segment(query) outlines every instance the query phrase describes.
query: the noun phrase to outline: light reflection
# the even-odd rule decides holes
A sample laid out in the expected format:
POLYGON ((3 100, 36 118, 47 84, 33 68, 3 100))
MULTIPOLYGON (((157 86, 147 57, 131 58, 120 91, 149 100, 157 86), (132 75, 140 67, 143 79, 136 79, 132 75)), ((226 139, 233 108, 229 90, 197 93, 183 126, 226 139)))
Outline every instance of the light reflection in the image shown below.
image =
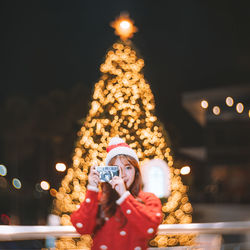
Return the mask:
POLYGON ((50 190, 50 195, 54 197, 56 197, 57 192, 56 189, 52 188, 50 190))

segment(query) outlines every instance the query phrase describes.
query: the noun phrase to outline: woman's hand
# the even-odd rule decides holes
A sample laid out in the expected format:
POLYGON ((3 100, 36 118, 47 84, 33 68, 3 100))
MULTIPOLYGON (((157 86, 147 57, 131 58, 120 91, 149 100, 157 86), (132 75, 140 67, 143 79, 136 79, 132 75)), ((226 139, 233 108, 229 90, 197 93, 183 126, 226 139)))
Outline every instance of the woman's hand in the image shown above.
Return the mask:
POLYGON ((98 187, 98 186, 100 182, 100 178, 99 173, 95 168, 95 166, 93 166, 90 168, 90 172, 88 176, 88 184, 91 186, 98 187))
POLYGON ((125 184, 123 180, 120 176, 117 176, 113 177, 111 181, 109 183, 111 184, 112 188, 116 190, 119 195, 121 196, 127 191, 126 188, 125 184))

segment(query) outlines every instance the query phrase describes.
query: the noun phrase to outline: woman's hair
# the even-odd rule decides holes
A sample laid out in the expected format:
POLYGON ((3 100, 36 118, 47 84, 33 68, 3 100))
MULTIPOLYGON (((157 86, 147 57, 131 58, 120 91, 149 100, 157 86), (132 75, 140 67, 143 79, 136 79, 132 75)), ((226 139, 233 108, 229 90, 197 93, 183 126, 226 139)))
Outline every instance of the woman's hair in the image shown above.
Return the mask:
MULTIPOLYGON (((95 233, 103 226, 105 222, 105 218, 108 218, 114 215, 116 211, 117 206, 116 201, 119 197, 119 195, 116 191, 110 184, 105 182, 101 184, 102 190, 102 195, 99 203, 99 207, 96 222, 96 226, 94 230, 94 234, 95 233)), ((135 170, 135 174, 134 179, 131 185, 128 189, 133 197, 137 198, 141 188, 142 182, 141 176, 138 163, 135 159, 130 156, 121 154, 114 157, 110 160, 109 165, 113 165, 113 164, 118 157, 124 164, 128 162, 133 166, 135 170)), ((124 215, 124 222, 121 224, 125 225, 127 221, 124 215)))

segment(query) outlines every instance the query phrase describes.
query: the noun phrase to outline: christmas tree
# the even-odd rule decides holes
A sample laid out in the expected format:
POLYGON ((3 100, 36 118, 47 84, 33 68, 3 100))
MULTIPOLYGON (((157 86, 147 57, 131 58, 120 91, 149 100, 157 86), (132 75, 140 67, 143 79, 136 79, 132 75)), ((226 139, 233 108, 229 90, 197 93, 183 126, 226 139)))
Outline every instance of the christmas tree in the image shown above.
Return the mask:
MULTIPOLYGON (((171 194, 166 203, 163 204, 162 210, 165 215, 162 224, 185 223, 190 223, 192 220, 191 214, 192 208, 187 196, 187 187, 182 184, 180 174, 180 170, 173 167, 173 159, 164 127, 158 120, 154 113, 155 107, 154 97, 151 91, 150 86, 145 80, 142 71, 144 64, 143 59, 139 58, 130 40, 128 40, 136 30, 128 16, 120 16, 112 25, 121 39, 113 45, 106 55, 105 61, 100 67, 101 75, 100 79, 95 85, 90 110, 78 134, 78 139, 76 143, 72 166, 67 172, 56 195, 54 202, 54 212, 61 216, 61 225, 71 225, 70 218, 70 214, 79 207, 85 196, 89 168, 93 165, 102 165, 106 156, 106 148, 111 137, 118 136, 122 138, 136 151, 141 165, 147 161, 154 158, 165 160, 170 168, 171 182, 171 194)), ((149 242, 151 246, 158 246, 191 245, 193 239, 191 236, 183 235, 159 235, 149 242)), ((88 235, 85 235, 76 240, 65 238, 60 239, 57 243, 58 249, 75 248, 88 249, 91 245, 92 238, 88 235)))

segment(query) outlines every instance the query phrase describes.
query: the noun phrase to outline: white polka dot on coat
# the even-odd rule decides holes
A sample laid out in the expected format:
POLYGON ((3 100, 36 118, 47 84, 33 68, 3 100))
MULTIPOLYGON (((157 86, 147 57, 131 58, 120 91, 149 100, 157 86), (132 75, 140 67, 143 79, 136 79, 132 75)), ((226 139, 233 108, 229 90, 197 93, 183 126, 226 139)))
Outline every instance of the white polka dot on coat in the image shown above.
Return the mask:
POLYGON ((91 201, 90 197, 89 199, 88 197, 86 200, 87 203, 90 203, 91 201))
POLYGON ((161 216, 161 213, 156 213, 156 216, 159 217, 161 216))
POLYGON ((126 232, 125 231, 121 231, 120 234, 121 236, 125 236, 126 234, 126 232))
POLYGON ((152 228, 150 228, 146 231, 150 234, 154 232, 154 229, 152 228))
POLYGON ((127 214, 131 214, 131 210, 129 209, 127 210, 126 211, 127 214))
POLYGON ((83 227, 83 224, 79 222, 77 224, 76 222, 76 227, 81 228, 83 227))
POLYGON ((105 250, 109 248, 105 245, 101 245, 100 248, 100 249, 105 250))

